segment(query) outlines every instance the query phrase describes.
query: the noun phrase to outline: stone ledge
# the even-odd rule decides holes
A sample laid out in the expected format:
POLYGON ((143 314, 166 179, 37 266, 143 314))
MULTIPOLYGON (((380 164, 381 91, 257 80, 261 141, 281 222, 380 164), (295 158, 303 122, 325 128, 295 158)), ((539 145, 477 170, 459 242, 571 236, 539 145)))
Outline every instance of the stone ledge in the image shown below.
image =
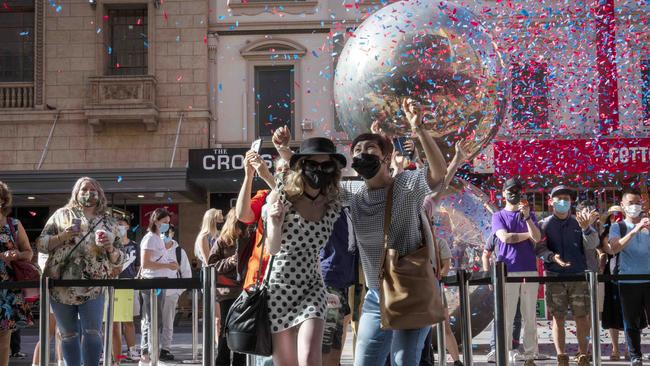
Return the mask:
POLYGON ((232 15, 239 16, 243 15, 250 16, 258 15, 267 12, 271 9, 283 9, 279 12, 296 15, 303 14, 314 14, 318 5, 318 0, 293 1, 289 0, 273 1, 249 1, 245 2, 241 0, 228 0, 228 8, 232 13, 232 15))

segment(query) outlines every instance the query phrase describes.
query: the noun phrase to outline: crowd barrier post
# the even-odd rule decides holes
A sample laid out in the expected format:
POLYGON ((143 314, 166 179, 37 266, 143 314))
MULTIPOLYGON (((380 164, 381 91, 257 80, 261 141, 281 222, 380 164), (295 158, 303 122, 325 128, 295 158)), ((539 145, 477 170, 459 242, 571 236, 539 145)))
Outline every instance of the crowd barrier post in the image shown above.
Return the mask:
POLYGON ((150 359, 152 365, 157 365, 159 358, 159 333, 158 310, 158 304, 157 289, 150 289, 150 321, 149 340, 151 345, 151 349, 149 351, 150 359))
MULTIPOLYGON (((445 320, 437 324, 436 323, 437 341, 437 346, 439 365, 442 366, 446 366, 446 358, 447 360, 446 351, 445 330, 446 322, 449 320, 445 320)), ((443 304, 446 305, 444 289, 444 285, 441 281, 440 286, 441 290, 440 293, 442 298, 443 304)))
POLYGON ((49 365, 50 358, 49 349, 49 316, 50 312, 49 285, 49 278, 42 274, 40 282, 39 327, 40 351, 40 365, 49 365))
POLYGON ((104 365, 112 365, 112 343, 113 331, 114 309, 114 297, 115 289, 112 287, 107 287, 107 303, 105 308, 106 310, 106 317, 104 333, 104 365))
POLYGON ((589 282, 590 293, 591 317, 591 332, 592 344, 593 366, 600 366, 601 364, 600 330, 599 312, 598 305, 598 273, 594 271, 589 271, 587 274, 589 282))
POLYGON ((469 293, 469 287, 468 283, 469 279, 469 274, 466 270, 462 269, 457 272, 458 283, 459 289, 461 321, 461 337, 463 345, 463 357, 464 365, 471 366, 472 364, 472 340, 471 315, 469 293))
POLYGON ((508 350, 506 346, 506 333, 505 310, 505 295, 506 273, 505 263, 498 261, 492 266, 492 281, 494 297, 494 319, 496 350, 496 366, 508 366, 508 350))
POLYGON ((209 267, 207 266, 202 268, 203 290, 203 349, 202 362, 203 366, 210 366, 214 364, 215 330, 215 306, 214 295, 212 291, 213 285, 213 281, 214 267, 209 267))

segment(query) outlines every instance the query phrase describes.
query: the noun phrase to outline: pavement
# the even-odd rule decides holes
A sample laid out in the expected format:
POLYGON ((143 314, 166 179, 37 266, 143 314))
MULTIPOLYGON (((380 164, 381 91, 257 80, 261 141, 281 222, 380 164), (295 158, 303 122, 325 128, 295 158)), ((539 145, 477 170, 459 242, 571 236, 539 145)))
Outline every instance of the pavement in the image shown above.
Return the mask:
MULTIPOLYGON (((175 331, 172 353, 176 356, 176 362, 160 362, 160 365, 177 365, 192 364, 192 346, 191 327, 187 324, 180 324, 175 331)), ((556 365, 554 348, 552 342, 550 322, 546 321, 538 321, 538 334, 541 353, 551 356, 551 360, 543 361, 536 361, 537 365, 556 365)), ((22 352, 29 354, 25 360, 10 359, 10 366, 32 365, 31 361, 35 345, 38 339, 38 327, 32 327, 22 331, 22 352)), ((490 332, 486 330, 474 338, 472 346, 473 354, 473 365, 494 365, 486 363, 486 356, 489 350, 490 332)), ((602 365, 629 365, 629 361, 611 362, 608 358, 611 349, 609 335, 603 331, 600 338, 602 346, 602 365)), ((352 366, 353 362, 352 343, 352 334, 348 333, 341 363, 342 366, 352 366)), ((567 336, 567 354, 574 355, 577 351, 577 344, 575 336, 575 326, 569 321, 567 336)), ((643 335, 643 350, 646 355, 650 353, 650 331, 646 330, 643 335)), ((620 342, 624 343, 624 337, 621 331, 620 342)), ((626 349, 623 344, 621 350, 626 349)), ((647 358, 645 363, 650 364, 647 358)), ((130 363, 121 363, 126 366, 130 363)), ((447 362, 451 364, 451 358, 447 362)), ((200 364, 199 360, 196 364, 200 364)))

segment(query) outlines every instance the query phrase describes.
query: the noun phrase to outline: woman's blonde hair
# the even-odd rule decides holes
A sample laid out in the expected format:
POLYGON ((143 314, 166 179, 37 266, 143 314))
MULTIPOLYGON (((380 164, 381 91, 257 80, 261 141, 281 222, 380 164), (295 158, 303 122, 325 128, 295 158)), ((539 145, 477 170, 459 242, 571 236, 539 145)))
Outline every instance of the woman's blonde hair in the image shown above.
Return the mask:
POLYGON ((218 238, 229 246, 235 245, 237 239, 242 235, 242 231, 239 225, 237 217, 235 208, 231 208, 226 216, 224 225, 218 238))
MULTIPOLYGON (((302 195, 304 192, 305 183, 301 171, 302 162, 308 158, 308 157, 301 157, 294 165, 294 166, 287 174, 284 181, 284 190, 288 197, 293 197, 302 195)), ((340 190, 339 184, 342 173, 340 167, 332 176, 328 186, 324 187, 322 191, 326 196, 328 204, 330 204, 339 200, 340 190)))
POLYGON ((65 207, 67 208, 74 209, 72 208, 82 209, 83 207, 77 198, 83 184, 89 182, 97 192, 98 196, 97 200, 98 200, 95 210, 96 213, 106 213, 108 209, 107 204, 107 200, 103 189, 100 184, 96 179, 88 177, 82 177, 77 180, 72 190, 71 196, 68 202, 65 207))
POLYGON ((13 199, 11 191, 6 183, 0 181, 0 199, 2 202, 2 206, 1 211, 4 217, 10 214, 12 210, 13 199))
POLYGON ((215 239, 218 235, 217 224, 217 218, 221 210, 211 208, 205 212, 203 217, 200 231, 196 238, 194 252, 197 256, 201 251, 201 247, 203 238, 206 234, 210 236, 215 239))

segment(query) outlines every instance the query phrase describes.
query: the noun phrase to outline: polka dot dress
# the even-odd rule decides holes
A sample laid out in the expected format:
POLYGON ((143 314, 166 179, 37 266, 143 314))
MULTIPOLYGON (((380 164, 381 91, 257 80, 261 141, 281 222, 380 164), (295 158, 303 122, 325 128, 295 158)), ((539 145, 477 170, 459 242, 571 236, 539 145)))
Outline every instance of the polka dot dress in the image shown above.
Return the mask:
POLYGON ((335 222, 340 214, 340 207, 338 203, 329 208, 323 217, 319 222, 308 221, 301 217, 283 193, 280 197, 287 211, 284 220, 280 252, 274 256, 269 283, 269 312, 271 320, 271 332, 277 333, 298 325, 307 319, 314 318, 325 319, 326 311, 326 293, 320 267, 320 252, 329 238, 335 222))

